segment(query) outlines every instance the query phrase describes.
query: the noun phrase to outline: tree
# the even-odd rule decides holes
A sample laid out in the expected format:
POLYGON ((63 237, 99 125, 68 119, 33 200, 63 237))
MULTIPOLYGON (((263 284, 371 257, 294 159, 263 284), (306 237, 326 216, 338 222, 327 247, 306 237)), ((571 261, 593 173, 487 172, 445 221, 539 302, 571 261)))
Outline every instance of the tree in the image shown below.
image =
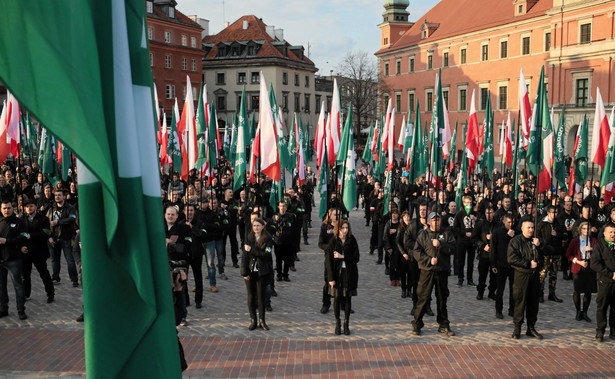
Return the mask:
POLYGON ((373 120, 376 116, 377 111, 378 91, 377 93, 378 72, 375 58, 370 54, 364 51, 349 51, 344 57, 337 67, 339 85, 340 89, 342 109, 347 108, 351 101, 358 132, 362 128, 360 127, 369 125, 369 120, 373 120))

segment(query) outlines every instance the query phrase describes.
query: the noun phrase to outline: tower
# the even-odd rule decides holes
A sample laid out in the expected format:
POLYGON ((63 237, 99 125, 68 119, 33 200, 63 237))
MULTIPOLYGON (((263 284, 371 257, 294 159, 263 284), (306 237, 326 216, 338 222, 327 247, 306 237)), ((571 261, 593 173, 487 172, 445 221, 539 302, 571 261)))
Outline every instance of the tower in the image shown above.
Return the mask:
POLYGON ((381 30, 381 48, 386 48, 397 42, 402 35, 414 25, 414 23, 407 21, 410 14, 407 10, 409 4, 409 0, 385 0, 383 5, 385 9, 383 16, 383 22, 378 26, 381 30))

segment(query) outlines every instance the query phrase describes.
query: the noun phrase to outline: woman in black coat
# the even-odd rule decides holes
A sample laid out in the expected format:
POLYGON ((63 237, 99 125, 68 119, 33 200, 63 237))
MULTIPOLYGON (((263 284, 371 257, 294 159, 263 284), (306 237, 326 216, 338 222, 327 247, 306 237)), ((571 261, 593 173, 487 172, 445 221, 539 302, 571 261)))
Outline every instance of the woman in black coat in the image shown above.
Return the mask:
POLYGON ((246 236, 241 262, 240 273, 244 278, 247 290, 247 299, 251 320, 248 330, 254 330, 257 326, 255 297, 257 299, 260 321, 259 326, 266 330, 270 330, 265 320, 265 300, 264 295, 266 287, 273 272, 272 253, 273 241, 270 235, 264 230, 265 224, 264 220, 260 218, 256 218, 252 223, 252 232, 246 236))
POLYGON ((345 317, 344 326, 344 334, 349 336, 349 320, 351 308, 351 297, 357 295, 358 277, 358 271, 357 264, 359 261, 359 251, 357 241, 352 235, 350 223, 346 220, 342 220, 335 230, 335 238, 332 238, 326 250, 326 261, 327 277, 329 280, 331 294, 334 298, 334 310, 336 321, 335 335, 341 335, 340 309, 343 301, 344 304, 345 317))

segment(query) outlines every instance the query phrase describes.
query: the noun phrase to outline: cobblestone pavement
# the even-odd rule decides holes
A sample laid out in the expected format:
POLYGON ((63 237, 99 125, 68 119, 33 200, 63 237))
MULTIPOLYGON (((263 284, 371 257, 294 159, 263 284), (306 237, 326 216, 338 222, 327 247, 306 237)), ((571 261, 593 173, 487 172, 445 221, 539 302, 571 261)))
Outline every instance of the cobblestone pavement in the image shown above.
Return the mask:
MULTIPOLYGON (((512 318, 495 319, 494 300, 476 300, 476 287, 456 286, 456 277, 449 277, 450 298, 448 302, 449 318, 457 336, 447 337, 438 334, 435 318, 426 316, 422 336, 411 335, 411 299, 401 299, 401 287, 391 287, 383 265, 375 265, 376 255, 368 255, 370 228, 364 226, 363 211, 353 210, 350 219, 361 250, 358 296, 353 298, 353 311, 350 320, 351 336, 334 336, 334 313, 320 314, 323 280, 323 253, 316 247, 320 223, 315 221, 309 235, 310 246, 301 244, 300 261, 296 263, 297 272, 291 272, 291 282, 276 282, 275 286, 279 296, 272 299, 273 312, 266 314, 271 331, 248 331, 249 318, 243 279, 227 257, 226 272, 229 280, 217 280, 219 293, 205 291, 203 308, 188 307, 188 325, 179 329, 190 365, 186 376, 211 377, 281 376, 293 375, 374 376, 388 377, 397 375, 448 377, 493 376, 489 370, 501 369, 500 376, 566 375, 615 376, 615 341, 607 339, 602 344, 594 342, 595 322, 574 321, 575 311, 572 301, 572 281, 565 281, 558 274, 557 295, 565 301, 560 304, 549 301, 541 304, 536 327, 546 338, 541 341, 523 335, 520 340, 511 340, 512 318), (563 356, 583 356, 584 366, 578 367, 565 362, 563 356)), ((0 340, 15 341, 20 358, 0 354, 0 377, 80 376, 84 374, 83 353, 83 325, 73 321, 81 312, 81 288, 71 288, 64 263, 62 283, 56 287, 56 302, 46 305, 42 284, 34 271, 32 298, 26 304, 29 320, 19 321, 16 314, 12 286, 9 282, 10 316, 0 319, 0 340), (34 355, 37 359, 22 358, 34 355)), ((595 295, 588 315, 595 321, 595 295)), ((317 207, 312 218, 317 220, 317 207)))

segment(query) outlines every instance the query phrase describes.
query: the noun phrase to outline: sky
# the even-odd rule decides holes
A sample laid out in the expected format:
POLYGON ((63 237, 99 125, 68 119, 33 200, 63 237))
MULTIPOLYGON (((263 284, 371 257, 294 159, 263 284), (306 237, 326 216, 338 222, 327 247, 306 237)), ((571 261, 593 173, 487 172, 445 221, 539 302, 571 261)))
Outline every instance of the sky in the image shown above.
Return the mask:
MULTIPOLYGON (((335 73, 339 63, 347 51, 365 51, 373 54, 380 46, 380 31, 377 25, 382 22, 383 0, 256 0, 252 1, 240 0, 176 0, 178 10, 187 15, 195 15, 209 20, 210 34, 216 34, 223 29, 224 21, 232 23, 244 15, 252 14, 263 19, 265 24, 284 29, 284 37, 291 45, 303 45, 307 54, 309 45, 309 56, 315 63, 319 70, 318 75, 329 75, 331 70, 335 73)), ((416 21, 440 0, 410 0, 409 12, 411 21, 416 21)))

